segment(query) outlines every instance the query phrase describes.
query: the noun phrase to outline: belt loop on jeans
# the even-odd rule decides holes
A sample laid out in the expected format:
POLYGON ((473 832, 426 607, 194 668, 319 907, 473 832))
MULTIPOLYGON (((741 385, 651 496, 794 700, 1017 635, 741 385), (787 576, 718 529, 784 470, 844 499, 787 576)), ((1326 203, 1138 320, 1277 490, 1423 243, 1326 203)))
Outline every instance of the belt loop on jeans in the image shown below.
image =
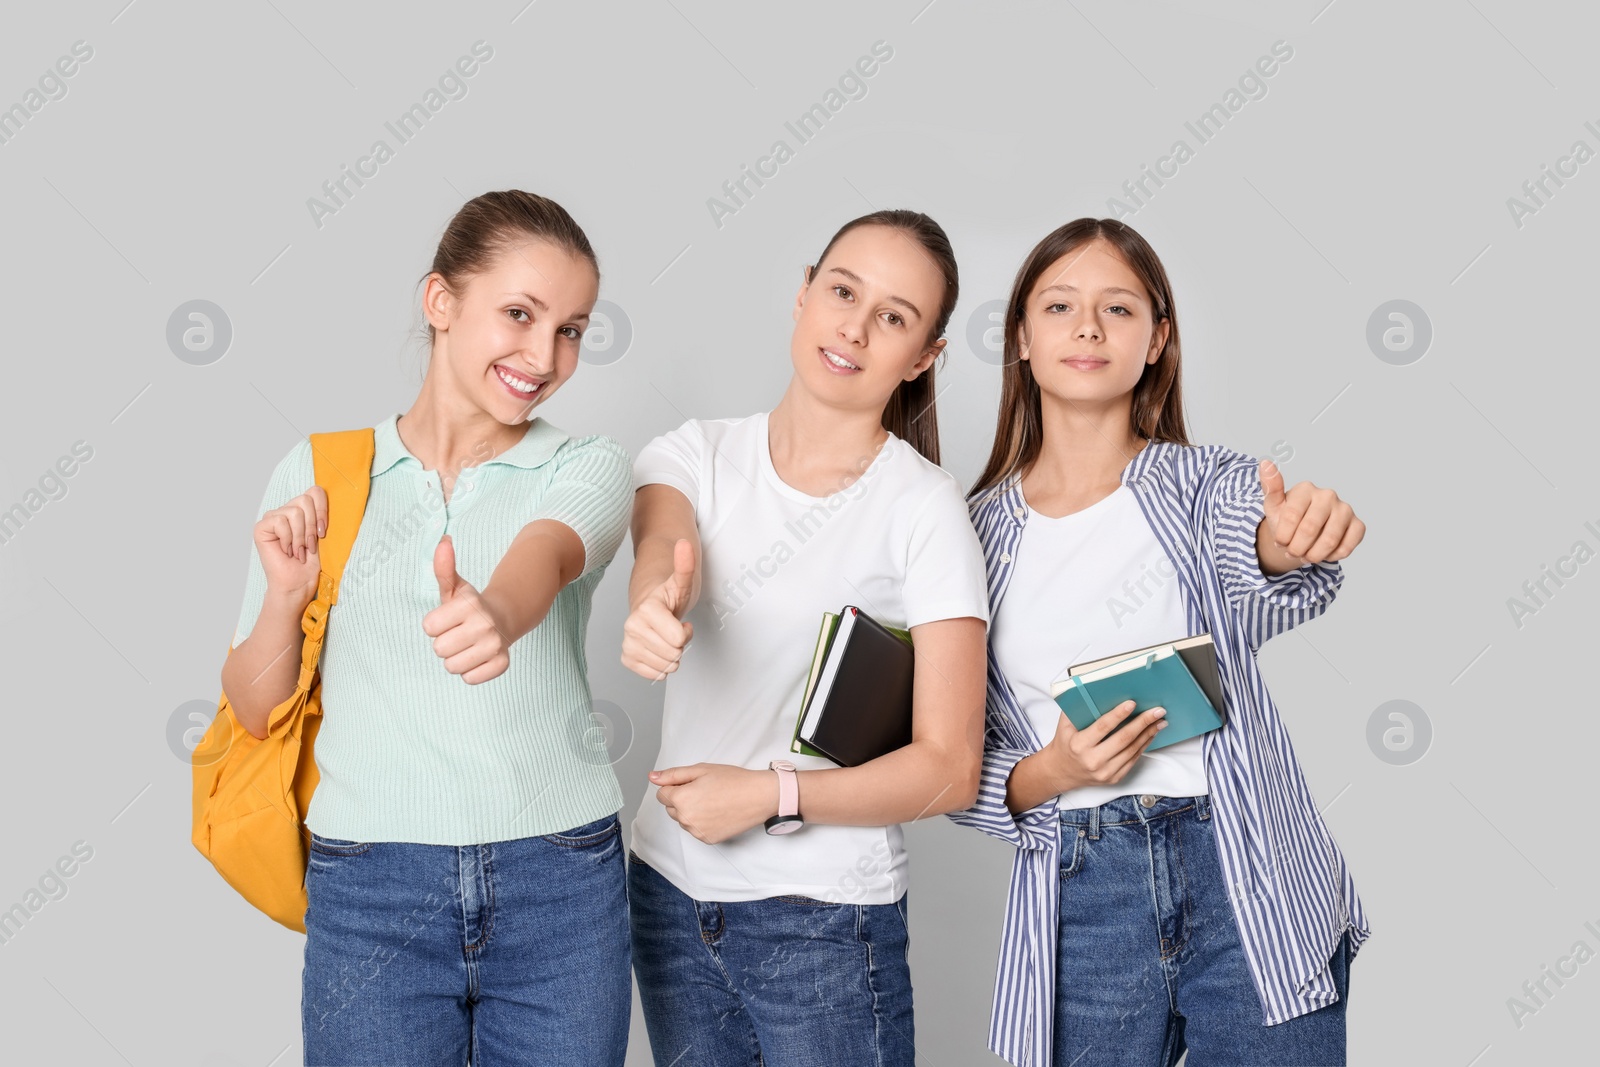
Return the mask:
POLYGON ((1211 816, 1211 805, 1209 795, 1202 794, 1195 798, 1197 818, 1201 821, 1209 820, 1211 816))
POLYGON ((1089 823, 1087 837, 1091 840, 1098 840, 1100 835, 1101 815, 1101 808, 1098 804, 1088 809, 1089 823))

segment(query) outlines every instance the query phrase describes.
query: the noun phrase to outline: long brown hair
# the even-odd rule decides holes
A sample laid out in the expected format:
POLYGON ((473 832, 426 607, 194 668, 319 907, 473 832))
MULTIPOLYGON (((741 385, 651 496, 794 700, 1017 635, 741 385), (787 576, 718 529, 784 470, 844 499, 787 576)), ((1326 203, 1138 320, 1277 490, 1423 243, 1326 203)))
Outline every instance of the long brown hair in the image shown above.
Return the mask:
MULTIPOLYGON (((450 220, 439 242, 431 268, 418 284, 437 271, 442 277, 446 288, 459 295, 469 275, 487 272, 496 256, 509 246, 525 239, 544 239, 589 262, 599 276, 597 256, 582 228, 560 204, 540 195, 516 189, 484 193, 466 202, 450 220)), ((430 346, 435 337, 435 328, 429 323, 426 333, 430 346)))
POLYGON ((1037 244, 1020 267, 1008 301, 1004 329, 1004 356, 1003 383, 994 443, 986 466, 970 492, 974 495, 997 484, 1018 470, 1027 470, 1039 456, 1044 438, 1040 391, 1029 362, 1020 358, 1026 300, 1040 277, 1053 263, 1098 237, 1112 245, 1143 284, 1152 299, 1154 322, 1170 321, 1169 333, 1155 363, 1146 365, 1133 393, 1130 419, 1132 431, 1143 439, 1188 444, 1181 392, 1181 349, 1178 321, 1169 278, 1157 254, 1140 234, 1119 220, 1084 217, 1060 226, 1037 244))
MULTIPOLYGON (((883 225, 898 231, 917 244, 942 274, 945 288, 938 314, 924 345, 929 346, 943 334, 957 301, 959 290, 958 269, 951 244, 944 230, 928 215, 911 210, 890 209, 876 211, 848 222, 835 233, 807 272, 808 284, 836 242, 852 230, 865 225, 883 225)), ((935 464, 941 462, 935 403, 935 373, 937 361, 914 380, 901 383, 886 405, 882 418, 883 427, 909 443, 922 455, 935 464)))

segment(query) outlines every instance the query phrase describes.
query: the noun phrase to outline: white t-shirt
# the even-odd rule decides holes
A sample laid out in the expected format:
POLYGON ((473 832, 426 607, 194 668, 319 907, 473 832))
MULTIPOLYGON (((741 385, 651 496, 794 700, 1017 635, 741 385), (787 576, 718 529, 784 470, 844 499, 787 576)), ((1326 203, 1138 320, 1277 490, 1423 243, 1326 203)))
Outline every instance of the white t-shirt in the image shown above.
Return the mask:
MULTIPOLYGON (((635 485, 658 483, 678 488, 693 504, 702 547, 701 599, 687 616, 695 632, 678 670, 667 677, 659 768, 709 762, 764 770, 772 759, 789 759, 801 770, 835 767, 830 761, 789 751, 823 614, 852 604, 884 624, 906 628, 933 621, 970 616, 988 620, 987 593, 982 551, 956 480, 893 434, 850 485, 828 497, 809 496, 781 481, 771 461, 766 412, 741 419, 695 420, 650 442, 635 460, 635 485)), ((841 903, 894 903, 906 890, 906 860, 900 826, 809 825, 790 835, 770 836, 761 825, 716 846, 700 842, 670 818, 649 787, 633 825, 632 846, 638 856, 695 900, 736 901, 798 894, 841 903)), ((805 813, 805 787, 802 779, 799 810, 805 813)))
MULTIPOLYGON (((1063 715, 1050 692, 1053 681, 1065 678, 1071 665, 1189 636, 1176 570, 1150 528, 1131 489, 1124 485, 1089 507, 1061 518, 1042 515, 1030 506, 1008 588, 991 627, 990 640, 998 664, 1043 744, 1053 740, 1063 715)), ((1168 797, 1208 794, 1202 735, 1144 753, 1118 784, 1079 787, 1060 794, 1059 805, 1063 809, 1097 806, 1119 796, 1149 793, 1168 797)))

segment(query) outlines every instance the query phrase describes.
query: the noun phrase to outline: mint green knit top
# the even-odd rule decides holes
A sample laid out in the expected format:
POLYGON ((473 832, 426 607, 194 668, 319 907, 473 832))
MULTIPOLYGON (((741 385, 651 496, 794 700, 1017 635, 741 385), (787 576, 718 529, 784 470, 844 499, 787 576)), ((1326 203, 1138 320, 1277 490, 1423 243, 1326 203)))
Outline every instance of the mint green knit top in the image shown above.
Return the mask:
MULTIPOLYGON (((445 502, 438 477, 404 447, 394 414, 376 427, 369 499, 327 628, 321 659, 324 715, 314 751, 320 778, 305 822, 323 837, 355 841, 399 841, 447 845, 482 844, 567 830, 615 813, 624 800, 604 747, 597 744, 584 647, 593 591, 624 537, 632 502, 631 457, 616 441, 599 435, 574 439, 539 417, 516 445, 477 466, 462 468, 445 502), (451 534, 459 575, 481 592, 521 528, 543 518, 569 525, 585 546, 584 573, 560 591, 544 621, 510 647, 510 668, 493 679, 473 686, 447 671, 422 628, 422 617, 441 602, 431 560, 442 535, 451 534)), ((258 517, 307 491, 315 482, 310 442, 302 439, 275 468, 258 517)), ((265 601, 266 576, 252 543, 244 601, 233 645, 247 637, 265 601)))

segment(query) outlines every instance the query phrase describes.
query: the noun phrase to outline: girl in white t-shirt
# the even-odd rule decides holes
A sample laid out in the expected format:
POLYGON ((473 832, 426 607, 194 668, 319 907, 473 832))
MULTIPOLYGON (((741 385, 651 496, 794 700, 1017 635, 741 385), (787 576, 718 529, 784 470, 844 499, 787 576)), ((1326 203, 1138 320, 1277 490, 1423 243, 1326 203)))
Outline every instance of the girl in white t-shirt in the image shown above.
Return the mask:
POLYGON ((906 859, 899 823, 966 807, 975 799, 980 766, 987 603, 982 555, 956 481, 939 467, 932 369, 957 295, 957 267, 946 235, 932 219, 913 211, 881 211, 846 224, 807 270, 793 305, 792 381, 774 410, 740 419, 694 420, 650 443, 635 461, 634 566, 621 660, 647 679, 667 679, 660 759, 633 827, 630 886, 635 968, 656 1063, 677 1063, 688 1048, 696 1065, 912 1065, 914 1057, 912 999, 907 962, 906 859), (911 633, 916 651, 913 742, 852 769, 790 750, 821 615, 848 605, 911 633))

